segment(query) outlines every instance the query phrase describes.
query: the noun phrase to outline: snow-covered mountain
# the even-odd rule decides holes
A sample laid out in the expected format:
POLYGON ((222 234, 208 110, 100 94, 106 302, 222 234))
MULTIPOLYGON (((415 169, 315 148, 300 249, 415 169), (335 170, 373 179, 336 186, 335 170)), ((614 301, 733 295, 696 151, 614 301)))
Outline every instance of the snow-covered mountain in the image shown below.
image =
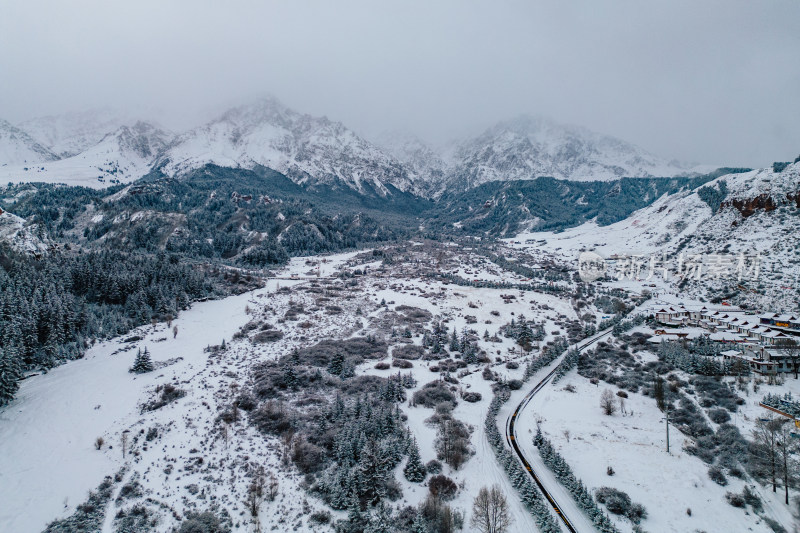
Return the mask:
POLYGON ((0 168, 7 165, 22 165, 54 160, 58 158, 48 148, 39 143, 24 131, 16 127, 4 120, 0 119, 0 168))
POLYGON ((46 181, 102 187, 120 180, 138 179, 154 168, 169 176, 182 175, 208 164, 249 169, 262 165, 282 173, 299 185, 312 186, 319 184, 348 187, 363 194, 391 195, 392 187, 422 196, 438 198, 444 192, 462 192, 487 182, 532 179, 542 176, 581 181, 610 180, 626 177, 670 176, 691 174, 693 169, 661 159, 632 144, 577 127, 563 125, 546 118, 525 116, 496 124, 479 135, 449 145, 444 149, 435 148, 409 133, 383 134, 373 144, 338 122, 297 112, 270 98, 231 109, 214 120, 175 137, 146 123, 135 123, 112 111, 93 111, 45 117, 24 122, 18 128, 0 121, 0 179, 11 181, 46 181), (30 163, 51 162, 60 158, 60 162, 32 167, 30 163))
POLYGON ((685 169, 675 163, 664 160, 630 143, 578 127, 564 125, 542 117, 521 116, 515 119, 499 123, 478 136, 459 143, 454 153, 454 165, 443 184, 449 191, 455 188, 466 189, 491 181, 528 179, 543 176, 580 181, 611 180, 623 177, 669 177, 685 173, 685 169))
POLYGON ((389 194, 388 184, 404 191, 412 189, 412 180, 403 164, 337 122, 296 112, 272 99, 264 99, 254 104, 234 108, 213 121, 179 136, 156 162, 156 168, 170 176, 178 175, 208 164, 230 167, 252 168, 259 164, 283 173, 298 184, 312 186, 318 183, 330 185, 344 184, 360 192, 374 191, 381 195, 389 194))
POLYGON ((111 109, 94 109, 78 112, 73 112, 56 115, 52 115, 31 119, 18 124, 18 127, 47 147, 60 158, 68 158, 78 154, 96 145, 108 135, 124 125, 136 122, 131 118, 111 109))
POLYGON ((67 158, 29 165, 8 165, 0 168, 0 182, 33 182, 62 183, 100 188, 113 184, 133 181, 148 173, 156 156, 166 147, 173 135, 152 124, 140 121, 130 126, 123 125, 105 136, 96 144, 76 155, 67 158))

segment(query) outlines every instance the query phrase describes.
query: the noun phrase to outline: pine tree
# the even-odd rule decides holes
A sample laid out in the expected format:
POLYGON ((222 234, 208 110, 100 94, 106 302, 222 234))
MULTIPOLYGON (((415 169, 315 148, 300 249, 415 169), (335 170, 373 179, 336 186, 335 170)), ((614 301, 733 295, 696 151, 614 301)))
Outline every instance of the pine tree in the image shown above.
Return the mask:
POLYGON ((361 505, 357 494, 354 488, 351 492, 348 508, 348 519, 349 525, 357 528, 359 527, 363 527, 364 521, 364 516, 361 509, 361 505))
POLYGON ((144 351, 139 349, 133 365, 128 372, 140 374, 150 372, 154 370, 154 366, 151 359, 150 354, 146 346, 144 351))
POLYGON ((418 446, 415 439, 412 439, 408 451, 408 461, 404 469, 404 474, 407 480, 416 483, 422 482, 426 476, 426 470, 421 461, 418 446))
POLYGON ((287 388, 295 389, 298 385, 298 379, 293 367, 291 364, 285 364, 283 370, 283 382, 287 388))
POLYGON ((410 530, 411 533, 427 533, 428 531, 427 525, 424 517, 422 513, 418 511, 416 514, 410 530))
POLYGON ((4 350, 0 346, 0 406, 7 404, 13 399, 19 387, 18 381, 21 376, 21 372, 19 362, 14 350, 4 350))
POLYGON ((450 341, 450 346, 449 348, 451 352, 455 352, 459 351, 460 346, 459 345, 458 337, 457 334, 456 329, 454 326, 452 333, 450 341))
POLYGON ((369 525, 364 529, 365 533, 392 533, 394 529, 392 522, 392 509, 385 505, 383 501, 378 504, 375 516, 371 518, 369 525))
POLYGON ((345 360, 344 355, 340 352, 336 352, 333 356, 328 366, 328 372, 333 375, 341 375, 344 369, 344 364, 345 360))

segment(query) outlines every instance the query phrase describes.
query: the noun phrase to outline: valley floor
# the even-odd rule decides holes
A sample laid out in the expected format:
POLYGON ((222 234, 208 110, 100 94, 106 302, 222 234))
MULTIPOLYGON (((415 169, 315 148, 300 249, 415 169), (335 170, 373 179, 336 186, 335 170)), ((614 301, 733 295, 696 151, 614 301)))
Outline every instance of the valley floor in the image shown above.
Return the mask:
MULTIPOLYGON (((281 440, 263 435, 243 421, 223 422, 221 417, 242 388, 247 387, 254 366, 324 340, 373 335, 395 342, 389 332, 402 329, 402 305, 422 310, 446 322, 448 331, 475 328, 480 346, 492 358, 488 368, 501 380, 521 379, 528 355, 510 338, 498 334, 499 327, 523 316, 544 327, 546 343, 591 311, 598 322, 603 313, 591 307, 578 310, 568 296, 531 291, 454 285, 428 275, 444 271, 461 273, 462 278, 522 282, 523 278, 456 246, 438 248, 422 243, 408 243, 401 251, 403 264, 382 267, 380 257, 364 252, 295 259, 262 289, 217 301, 197 303, 172 323, 179 328, 175 339, 169 325, 144 326, 123 337, 94 345, 83 359, 24 380, 17 399, 0 413, 0 532, 39 533, 53 520, 69 516, 106 477, 119 473, 103 516, 102 532, 115 533, 117 513, 147 498, 162 510, 153 531, 168 532, 187 511, 226 510, 235 531, 269 530, 284 531, 328 531, 331 527, 308 518, 327 506, 302 488, 303 477, 292 465, 284 463, 281 440), (257 465, 275 473, 280 487, 275 502, 263 501, 256 521, 247 510, 247 491, 257 465), (253 320, 270 320, 284 335, 278 341, 261 345, 235 333, 253 320), (140 376, 127 372, 137 351, 147 347, 160 369, 140 376), (169 384, 186 395, 158 409, 144 410, 169 384), (296 307, 304 308, 299 321, 279 320, 296 307), (225 348, 208 350, 225 341, 225 348), (139 493, 124 488, 137 485, 139 493)), ((770 531, 760 516, 729 506, 724 492, 741 490, 742 482, 733 479, 723 488, 708 479, 706 464, 682 450, 686 437, 671 430, 671 455, 664 452, 662 415, 651 398, 631 393, 625 415, 603 416, 598 397, 607 384, 594 385, 573 370, 556 385, 548 385, 531 403, 517 430, 528 457, 540 461, 532 440, 537 423, 591 491, 602 486, 617 486, 646 507, 649 517, 641 523, 644 531, 770 531), (612 478, 605 474, 609 465, 617 472, 612 478), (570 383, 576 392, 563 390, 570 383)), ((458 470, 445 465, 443 472, 460 486, 451 506, 464 512, 468 531, 472 502, 481 487, 498 484, 507 496, 513 521, 511 531, 536 531, 536 527, 488 445, 483 425, 494 384, 482 376, 486 364, 475 364, 458 373, 457 392, 479 392, 482 398, 474 404, 459 400, 451 415, 471 427, 472 456, 458 470)), ((424 463, 436 458, 436 428, 428 421, 435 409, 401 403, 424 463)), ((754 404, 766 392, 800 391, 800 381, 790 380, 748 395, 735 423, 747 435, 761 409, 754 404)), ((407 396, 442 377, 434 362, 416 358, 406 370, 417 382, 407 396)), ((403 477, 401 464, 395 473, 403 495, 393 506, 419 505, 428 493, 427 483, 410 483, 403 477)), ((767 513, 789 529, 795 520, 778 495, 760 486, 767 513)), ((395 343, 383 360, 368 360, 354 369, 357 375, 396 376, 398 368, 376 369, 376 363, 392 363, 395 343)), ((501 428, 509 411, 536 381, 536 375, 512 395, 497 419, 501 428)), ((621 531, 632 531, 630 521, 614 518, 621 531)), ((417 335, 403 342, 419 346, 423 340, 417 335)), ((346 512, 333 512, 333 518, 345 519, 346 512)))

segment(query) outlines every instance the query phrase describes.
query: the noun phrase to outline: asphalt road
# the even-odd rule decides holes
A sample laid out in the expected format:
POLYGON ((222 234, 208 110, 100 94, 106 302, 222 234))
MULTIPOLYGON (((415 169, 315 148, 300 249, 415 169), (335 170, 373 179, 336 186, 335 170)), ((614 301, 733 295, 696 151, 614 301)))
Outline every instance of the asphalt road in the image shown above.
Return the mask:
MULTIPOLYGON (((563 508, 559 505, 552 494, 553 491, 545 487, 541 477, 536 473, 531 464, 525 457, 517 442, 517 436, 515 432, 515 423, 534 396, 551 380, 557 369, 557 363, 551 371, 534 386, 516 407, 507 420, 506 427, 506 440, 531 476, 536 484, 570 533, 577 533, 577 529, 566 515, 563 508)), ((583 351, 611 333, 611 329, 609 328, 568 348, 559 360, 563 358, 569 350, 576 348, 583 351)))

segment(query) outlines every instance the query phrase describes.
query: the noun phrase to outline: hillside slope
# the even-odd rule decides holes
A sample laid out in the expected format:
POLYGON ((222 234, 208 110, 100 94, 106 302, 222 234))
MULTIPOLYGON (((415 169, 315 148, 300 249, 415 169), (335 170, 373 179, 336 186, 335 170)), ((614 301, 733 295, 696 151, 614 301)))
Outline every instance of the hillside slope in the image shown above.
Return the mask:
POLYGON ((798 279, 800 275, 800 238, 796 230, 800 214, 800 163, 793 163, 779 172, 769 168, 722 176, 697 189, 664 196, 620 221, 602 228, 594 220, 559 233, 547 232, 523 233, 516 240, 537 242, 526 246, 534 246, 575 259, 582 250, 594 251, 604 257, 630 255, 667 257, 673 269, 681 253, 685 258, 700 254, 707 269, 711 261, 733 262, 726 267, 729 273, 716 279, 705 277, 684 283, 686 289, 709 298, 727 298, 744 305, 796 310, 798 298, 798 279), (736 270, 741 254, 748 258, 757 256, 760 267, 757 279, 739 279, 736 270))
POLYGON ((120 126, 114 131, 106 135, 96 144, 74 156, 40 163, 33 166, 27 165, 9 165, 0 167, 0 183, 31 182, 60 183, 98 188, 104 188, 112 184, 127 183, 140 178, 148 173, 156 155, 164 149, 171 138, 171 134, 150 123, 139 121, 130 126, 120 126))
POLYGON ((16 127, 4 120, 0 119, 0 169, 4 168, 8 165, 28 165, 57 159, 57 156, 51 152, 48 148, 39 143, 24 131, 16 127))

